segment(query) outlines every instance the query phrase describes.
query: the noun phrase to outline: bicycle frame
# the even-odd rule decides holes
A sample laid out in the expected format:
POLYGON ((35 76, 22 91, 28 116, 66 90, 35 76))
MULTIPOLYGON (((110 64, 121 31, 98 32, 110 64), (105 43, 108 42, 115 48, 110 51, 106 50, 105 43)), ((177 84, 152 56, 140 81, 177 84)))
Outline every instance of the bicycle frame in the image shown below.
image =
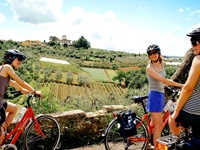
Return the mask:
POLYGON ((12 135, 14 135, 14 136, 11 141, 10 144, 15 144, 19 137, 22 133, 22 132, 27 125, 31 120, 35 122, 35 126, 34 127, 38 134, 39 134, 43 137, 45 138, 45 136, 42 132, 40 128, 40 125, 39 125, 37 120, 34 115, 34 113, 32 109, 33 108, 29 106, 24 115, 20 121, 21 122, 18 122, 14 129, 13 128, 11 132, 6 134, 4 141, 8 140, 7 139, 11 138, 12 135))
MULTIPOLYGON (((153 128, 155 127, 151 125, 151 122, 149 118, 148 113, 147 113, 143 114, 143 115, 141 119, 141 121, 142 122, 137 123, 136 128, 138 128, 142 123, 143 122, 145 122, 145 119, 147 124, 148 129, 147 129, 149 133, 150 137, 153 133, 153 128)), ((169 111, 167 111, 163 116, 163 125, 162 130, 168 122, 169 115, 169 111)), ((130 137, 130 140, 133 142, 146 141, 147 139, 145 138, 137 138, 139 137, 133 138, 135 137, 130 137)), ((149 140, 150 142, 150 138, 148 138, 148 142, 149 140)))

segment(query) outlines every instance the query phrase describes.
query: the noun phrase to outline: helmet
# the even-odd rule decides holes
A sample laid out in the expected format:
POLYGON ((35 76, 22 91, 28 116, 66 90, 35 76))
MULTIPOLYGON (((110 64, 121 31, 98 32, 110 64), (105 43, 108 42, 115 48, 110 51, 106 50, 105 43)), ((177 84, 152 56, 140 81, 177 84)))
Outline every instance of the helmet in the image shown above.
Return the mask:
POLYGON ((200 38, 200 28, 198 28, 196 29, 191 32, 187 34, 187 36, 192 37, 196 37, 200 38))
POLYGON ((14 59, 18 57, 22 60, 25 60, 26 58, 26 57, 23 53, 18 50, 14 49, 9 49, 11 50, 7 50, 4 54, 4 59, 5 59, 7 63, 11 64, 14 59))
POLYGON ((155 44, 151 44, 153 45, 148 46, 147 50, 147 54, 152 50, 157 51, 155 52, 160 52, 161 50, 159 46, 155 44))

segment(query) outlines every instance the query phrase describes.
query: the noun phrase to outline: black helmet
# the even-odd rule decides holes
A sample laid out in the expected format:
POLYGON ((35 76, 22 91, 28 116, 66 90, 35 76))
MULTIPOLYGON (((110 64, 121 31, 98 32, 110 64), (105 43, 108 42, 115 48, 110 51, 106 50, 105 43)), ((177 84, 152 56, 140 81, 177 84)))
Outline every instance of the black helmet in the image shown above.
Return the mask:
POLYGON ((25 60, 26 58, 26 57, 23 53, 18 50, 14 49, 9 49, 11 50, 7 50, 4 54, 4 58, 6 62, 6 63, 11 64, 14 59, 18 57, 22 60, 25 60))
POLYGON ((186 35, 190 37, 195 37, 200 38, 200 28, 198 28, 196 29, 191 32, 186 35))
POLYGON ((153 50, 160 53, 161 50, 159 46, 155 44, 151 44, 153 45, 148 46, 147 50, 147 54, 149 54, 149 52, 153 50))

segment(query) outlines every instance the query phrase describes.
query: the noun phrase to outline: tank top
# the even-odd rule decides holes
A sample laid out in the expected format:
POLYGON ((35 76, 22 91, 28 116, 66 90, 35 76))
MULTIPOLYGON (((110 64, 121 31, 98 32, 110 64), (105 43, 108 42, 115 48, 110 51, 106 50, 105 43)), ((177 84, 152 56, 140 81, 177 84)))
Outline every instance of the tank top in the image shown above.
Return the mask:
POLYGON ((187 112, 191 114, 198 115, 200 115, 200 76, 194 88, 192 93, 185 104, 182 109, 187 112))
MULTIPOLYGON (((156 79, 147 74, 148 79, 149 83, 149 86, 150 90, 154 91, 158 91, 164 93, 164 84, 156 79)), ((155 67, 153 63, 152 64, 153 68, 157 71, 156 72, 160 74, 161 76, 166 77, 166 72, 163 65, 161 63, 162 69, 163 70, 159 72, 155 67)))
MULTIPOLYGON (((0 75, 0 108, 4 107, 3 106, 4 95, 9 85, 10 79, 10 77, 4 77, 0 75)), ((4 66, 0 66, 0 73, 1 71, 3 67, 4 66)))

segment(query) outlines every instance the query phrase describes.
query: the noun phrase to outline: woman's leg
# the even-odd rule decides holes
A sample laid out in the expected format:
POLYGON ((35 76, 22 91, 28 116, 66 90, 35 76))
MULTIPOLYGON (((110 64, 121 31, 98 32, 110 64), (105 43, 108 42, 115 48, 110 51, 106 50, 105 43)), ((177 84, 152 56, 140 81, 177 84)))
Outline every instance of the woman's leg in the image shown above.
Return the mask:
POLYGON ((155 150, 159 150, 160 149, 156 148, 156 139, 161 137, 161 134, 163 126, 162 113, 158 112, 159 113, 155 112, 152 112, 151 114, 154 126, 153 139, 155 150))
POLYGON ((9 102, 7 102, 7 106, 6 111, 7 115, 6 118, 6 126, 8 127, 10 125, 14 118, 16 113, 17 113, 18 108, 17 105, 9 102))
POLYGON ((5 133, 5 129, 6 131, 7 129, 11 123, 14 118, 16 113, 18 109, 17 105, 14 104, 9 102, 5 102, 8 103, 4 105, 6 105, 6 110, 5 110, 7 114, 6 117, 6 121, 4 121, 4 123, 2 125, 1 129, 0 144, 2 143, 5 133))

